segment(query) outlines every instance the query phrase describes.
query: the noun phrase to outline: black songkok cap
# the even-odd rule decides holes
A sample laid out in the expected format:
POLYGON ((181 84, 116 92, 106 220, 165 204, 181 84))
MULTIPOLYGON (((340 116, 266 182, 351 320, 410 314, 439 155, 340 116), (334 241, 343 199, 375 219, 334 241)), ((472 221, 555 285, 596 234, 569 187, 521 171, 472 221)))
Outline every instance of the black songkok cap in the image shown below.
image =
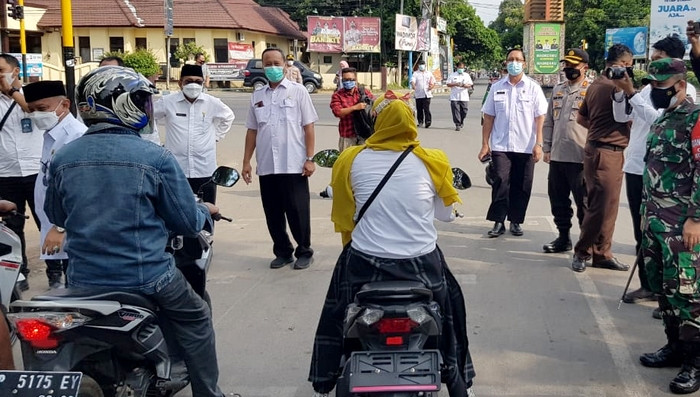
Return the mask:
POLYGON ((181 70, 181 78, 185 76, 193 76, 204 77, 203 74, 202 67, 198 65, 184 64, 181 70))
POLYGON ((41 81, 37 82, 31 83, 23 87, 23 91, 26 102, 32 102, 43 99, 59 96, 66 96, 66 93, 64 85, 62 81, 41 81))

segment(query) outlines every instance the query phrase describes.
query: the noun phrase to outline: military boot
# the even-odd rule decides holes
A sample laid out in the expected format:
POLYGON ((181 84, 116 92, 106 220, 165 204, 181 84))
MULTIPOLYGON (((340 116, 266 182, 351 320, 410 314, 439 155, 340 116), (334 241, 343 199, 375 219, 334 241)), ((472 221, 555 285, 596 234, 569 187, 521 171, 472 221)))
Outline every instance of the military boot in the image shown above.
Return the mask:
POLYGON ((670 381, 669 387, 672 393, 677 394, 688 394, 693 393, 700 389, 700 344, 696 342, 686 342, 684 345, 684 358, 681 370, 671 382, 670 381))
POLYGON ((683 354, 681 346, 678 336, 678 327, 667 328, 666 330, 667 338, 667 344, 655 352, 642 354, 639 358, 642 365, 648 367, 656 368, 669 367, 680 367, 683 363, 683 354))

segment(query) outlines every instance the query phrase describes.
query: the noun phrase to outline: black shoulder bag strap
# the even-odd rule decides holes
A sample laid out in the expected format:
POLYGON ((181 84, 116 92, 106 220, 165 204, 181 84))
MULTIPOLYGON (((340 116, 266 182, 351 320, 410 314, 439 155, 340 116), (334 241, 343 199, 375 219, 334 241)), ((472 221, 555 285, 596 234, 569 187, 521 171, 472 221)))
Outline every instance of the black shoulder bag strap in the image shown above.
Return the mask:
POLYGON ((17 102, 15 101, 13 101, 4 116, 0 122, 0 131, 3 128, 9 116, 14 108, 17 104, 17 102))
POLYGON ((361 219, 371 203, 373 202, 376 197, 400 164, 405 158, 415 147, 411 145, 406 149, 404 151, 391 167, 372 193, 361 209, 355 222, 355 224, 359 223, 360 219, 361 219))

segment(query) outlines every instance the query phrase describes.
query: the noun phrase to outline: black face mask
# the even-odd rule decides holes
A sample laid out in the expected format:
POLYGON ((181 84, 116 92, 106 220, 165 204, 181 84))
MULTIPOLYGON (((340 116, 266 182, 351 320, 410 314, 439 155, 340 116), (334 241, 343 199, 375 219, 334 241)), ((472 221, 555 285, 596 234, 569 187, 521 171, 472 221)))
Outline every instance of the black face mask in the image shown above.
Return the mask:
POLYGON ((571 81, 575 80, 579 78, 582 72, 578 69, 569 67, 567 67, 563 69, 563 70, 567 79, 571 81))
POLYGON ((657 109, 667 109, 671 105, 671 101, 677 93, 676 88, 675 90, 675 83, 673 86, 666 88, 652 88, 650 95, 650 98, 653 106, 657 109))

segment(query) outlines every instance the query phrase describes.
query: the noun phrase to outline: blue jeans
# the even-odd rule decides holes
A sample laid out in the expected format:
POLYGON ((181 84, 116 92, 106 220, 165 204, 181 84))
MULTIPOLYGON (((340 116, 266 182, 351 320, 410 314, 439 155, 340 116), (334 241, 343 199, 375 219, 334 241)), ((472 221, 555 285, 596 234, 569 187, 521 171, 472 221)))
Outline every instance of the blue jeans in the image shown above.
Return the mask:
POLYGON ((150 296, 159 306, 169 323, 172 335, 176 338, 180 352, 184 358, 190 378, 193 397, 224 397, 217 384, 219 372, 215 346, 215 338, 210 310, 206 303, 194 292, 179 270, 176 270, 172 280, 166 284, 156 286, 156 292, 150 296))

